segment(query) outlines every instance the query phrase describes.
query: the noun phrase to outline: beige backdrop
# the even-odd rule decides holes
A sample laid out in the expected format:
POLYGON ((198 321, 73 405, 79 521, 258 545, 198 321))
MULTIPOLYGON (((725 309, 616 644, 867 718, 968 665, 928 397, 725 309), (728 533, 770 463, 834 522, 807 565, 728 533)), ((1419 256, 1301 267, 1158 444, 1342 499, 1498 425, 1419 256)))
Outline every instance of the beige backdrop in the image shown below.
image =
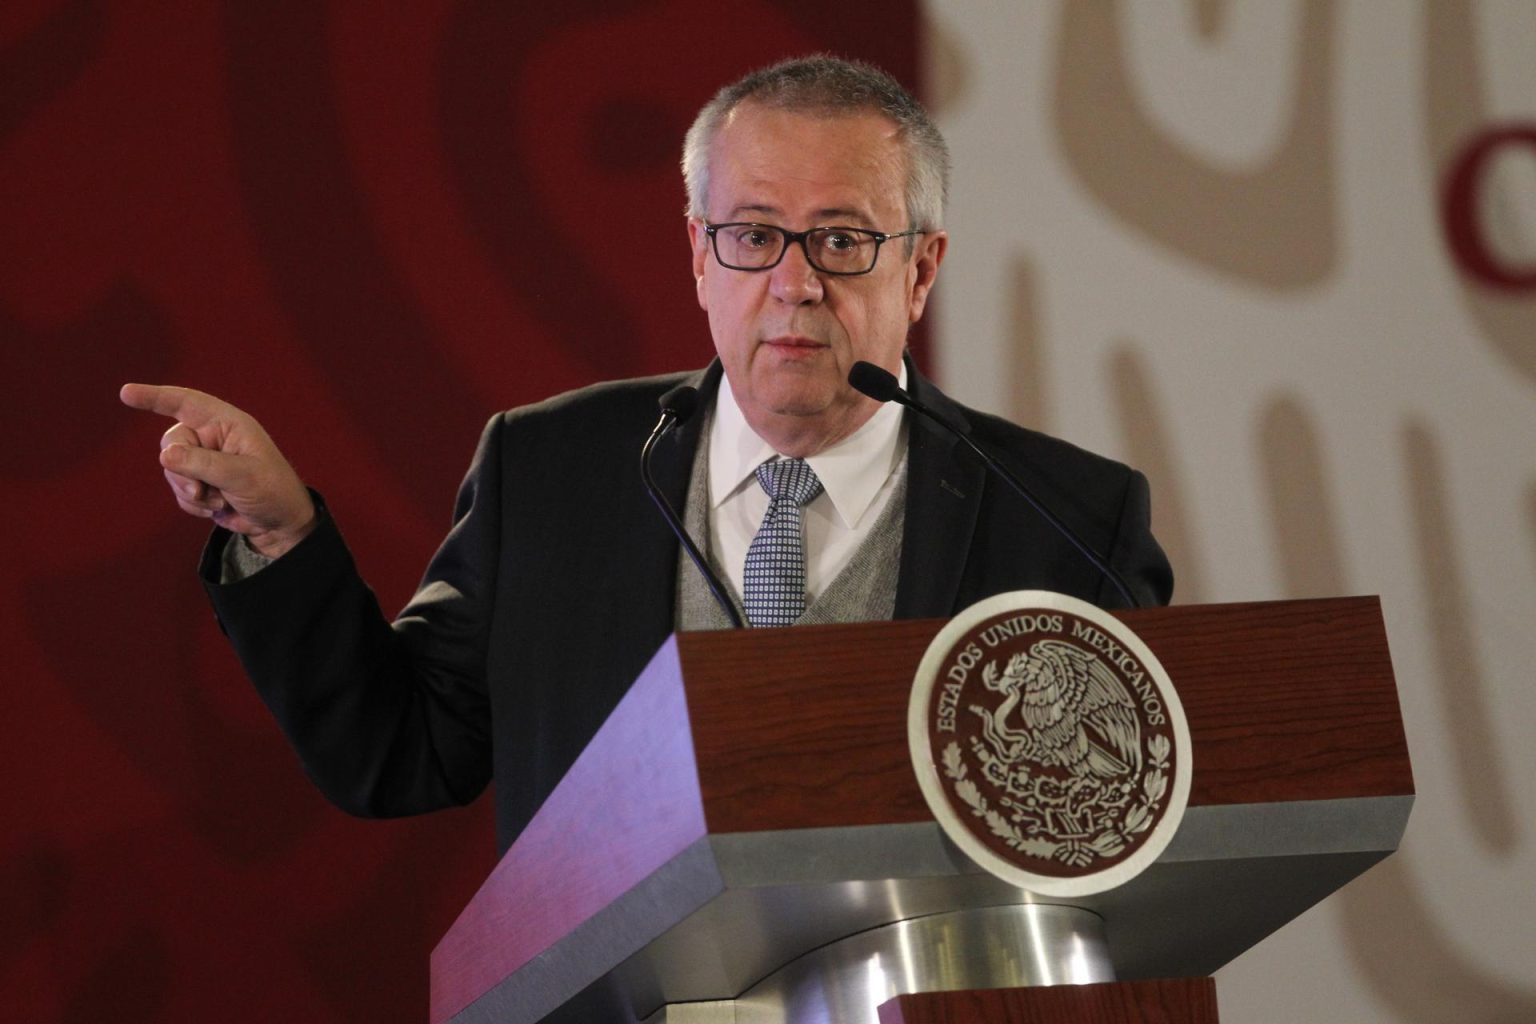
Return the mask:
POLYGON ((950 251, 935 321, 939 376, 958 396, 1135 463, 1153 477, 1155 526, 1176 562, 1180 603, 1379 592, 1384 603, 1420 796, 1401 853, 1219 973, 1223 1024, 1287 1020, 1357 1022, 1536 1022, 1536 742, 1536 640, 1536 142, 1499 146, 1476 173, 1471 223, 1486 261, 1507 272, 1503 288, 1480 280, 1455 258, 1442 197, 1459 156, 1490 130, 1536 135, 1536 0, 1478 3, 1304 0, 951 3, 929 0, 929 93, 956 153, 950 251))

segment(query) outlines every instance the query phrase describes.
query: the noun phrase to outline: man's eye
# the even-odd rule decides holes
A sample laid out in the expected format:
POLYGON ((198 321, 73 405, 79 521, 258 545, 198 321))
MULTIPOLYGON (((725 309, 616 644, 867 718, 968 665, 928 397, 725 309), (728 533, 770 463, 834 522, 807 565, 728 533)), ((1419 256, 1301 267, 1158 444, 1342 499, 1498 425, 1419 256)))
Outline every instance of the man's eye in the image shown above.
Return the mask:
POLYGON ((751 228, 738 231, 736 235, 736 242, 743 247, 757 249, 766 248, 773 244, 773 237, 772 233, 762 229, 751 228))
POLYGON ((859 237, 849 232, 829 231, 822 236, 822 247, 833 252, 849 252, 858 248, 860 241, 859 237))

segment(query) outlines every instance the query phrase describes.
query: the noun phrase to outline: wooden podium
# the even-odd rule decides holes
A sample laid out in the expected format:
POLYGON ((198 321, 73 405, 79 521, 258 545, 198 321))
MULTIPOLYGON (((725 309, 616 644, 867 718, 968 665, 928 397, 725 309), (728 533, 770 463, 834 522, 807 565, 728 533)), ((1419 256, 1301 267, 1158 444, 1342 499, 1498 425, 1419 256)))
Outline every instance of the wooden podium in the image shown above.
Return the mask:
POLYGON ((1165 608, 1118 613, 1162 660, 1183 702, 1193 743, 1194 774, 1188 809, 1174 841, 1148 870, 1118 889, 1057 906, 987 876, 945 838, 923 802, 908 756, 906 713, 915 666, 943 620, 680 634, 670 638, 432 954, 431 1020, 440 1022, 617 1022, 879 1021, 1216 1021, 1215 993, 1208 975, 1397 848, 1412 805, 1413 784, 1379 600, 1341 599, 1165 608), (1113 980, 1046 965, 1022 983, 997 980, 983 968, 1029 958, 997 936, 1011 927, 1031 934, 1058 918, 1097 923, 1113 980))

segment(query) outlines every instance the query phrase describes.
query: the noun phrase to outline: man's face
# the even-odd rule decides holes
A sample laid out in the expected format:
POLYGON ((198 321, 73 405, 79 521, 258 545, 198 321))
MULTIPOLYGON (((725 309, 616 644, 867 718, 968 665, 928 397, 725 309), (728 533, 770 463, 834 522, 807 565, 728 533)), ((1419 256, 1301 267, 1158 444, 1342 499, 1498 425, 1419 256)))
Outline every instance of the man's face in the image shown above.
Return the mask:
MULTIPOLYGON (((883 244, 874 270, 863 276, 833 276, 810 267, 800 244, 790 245, 778 267, 757 273, 726 269, 715 260, 702 221, 690 218, 689 227, 699 302, 708 314, 715 345, 736 399, 753 428, 785 455, 811 455, 855 431, 877 407, 846 384, 848 370, 861 359, 897 372, 909 325, 921 316, 947 241, 942 231, 914 237, 914 252, 908 256, 904 238, 883 244)), ((845 226, 893 233, 908 229, 905 199, 906 158, 892 122, 875 112, 829 117, 775 110, 747 101, 736 108, 718 134, 709 155, 708 218, 711 223, 760 222, 799 232, 815 226, 845 226)))

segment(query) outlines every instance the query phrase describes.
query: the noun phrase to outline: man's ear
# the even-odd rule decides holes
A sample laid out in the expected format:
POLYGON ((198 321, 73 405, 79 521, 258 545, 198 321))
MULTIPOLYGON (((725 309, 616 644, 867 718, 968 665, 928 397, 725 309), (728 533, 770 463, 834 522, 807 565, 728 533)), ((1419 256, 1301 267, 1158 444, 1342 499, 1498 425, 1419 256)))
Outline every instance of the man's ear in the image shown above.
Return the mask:
POLYGON ((710 241, 706 232, 704 223, 701 218, 689 217, 687 223, 692 256, 692 269, 695 280, 697 298, 701 309, 708 309, 705 286, 705 271, 709 258, 710 241))
POLYGON ((927 299, 935 282, 939 268, 947 252, 947 232, 940 230, 920 236, 908 273, 911 279, 909 287, 909 321, 915 323, 922 317, 927 299))

